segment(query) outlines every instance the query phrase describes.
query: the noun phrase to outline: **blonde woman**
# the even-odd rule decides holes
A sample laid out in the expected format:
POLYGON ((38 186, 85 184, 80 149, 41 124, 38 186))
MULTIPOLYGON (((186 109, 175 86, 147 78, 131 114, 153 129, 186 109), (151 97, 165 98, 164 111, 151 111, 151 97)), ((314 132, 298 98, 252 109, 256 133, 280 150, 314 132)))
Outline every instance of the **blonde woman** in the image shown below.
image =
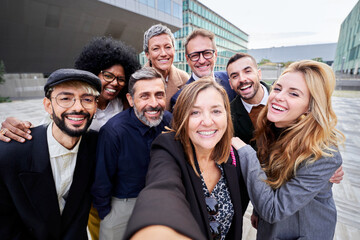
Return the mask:
POLYGON ((344 135, 335 128, 337 120, 331 104, 331 96, 335 87, 335 76, 329 65, 309 60, 292 63, 274 84, 268 100, 268 104, 261 112, 258 119, 258 128, 256 132, 256 140, 258 148, 258 154, 248 145, 244 144, 239 138, 233 138, 232 144, 239 152, 241 169, 248 189, 249 196, 259 217, 257 239, 333 239, 336 222, 336 210, 332 194, 332 184, 328 181, 343 162, 337 146, 344 141, 344 135))

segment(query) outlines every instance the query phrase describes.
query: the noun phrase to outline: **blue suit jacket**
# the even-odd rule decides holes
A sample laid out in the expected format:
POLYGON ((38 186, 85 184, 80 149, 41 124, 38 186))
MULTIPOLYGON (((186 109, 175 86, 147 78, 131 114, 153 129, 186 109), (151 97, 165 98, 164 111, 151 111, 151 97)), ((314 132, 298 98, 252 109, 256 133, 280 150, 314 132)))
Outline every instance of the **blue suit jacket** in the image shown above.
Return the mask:
MULTIPOLYGON (((235 91, 231 89, 229 82, 229 78, 226 71, 217 71, 219 72, 214 72, 214 74, 216 82, 220 84, 226 91, 228 95, 230 103, 237 95, 235 91)), ((170 110, 172 111, 173 108, 176 102, 176 101, 182 90, 181 88, 179 91, 174 94, 170 101, 170 110)), ((187 81, 185 85, 189 84, 195 81, 195 79, 191 76, 189 80, 187 81)))

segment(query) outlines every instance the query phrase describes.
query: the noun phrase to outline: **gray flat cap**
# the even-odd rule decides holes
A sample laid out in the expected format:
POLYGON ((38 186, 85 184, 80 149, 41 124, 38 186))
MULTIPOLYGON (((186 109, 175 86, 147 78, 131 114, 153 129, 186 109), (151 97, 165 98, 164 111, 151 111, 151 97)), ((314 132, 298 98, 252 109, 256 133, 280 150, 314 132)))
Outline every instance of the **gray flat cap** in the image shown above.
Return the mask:
POLYGON ((101 92, 101 82, 99 78, 97 76, 90 72, 76 69, 60 69, 55 71, 49 76, 49 77, 46 84, 45 84, 44 88, 45 94, 49 89, 49 88, 61 83, 68 81, 82 81, 87 83, 94 87, 100 94, 101 92))

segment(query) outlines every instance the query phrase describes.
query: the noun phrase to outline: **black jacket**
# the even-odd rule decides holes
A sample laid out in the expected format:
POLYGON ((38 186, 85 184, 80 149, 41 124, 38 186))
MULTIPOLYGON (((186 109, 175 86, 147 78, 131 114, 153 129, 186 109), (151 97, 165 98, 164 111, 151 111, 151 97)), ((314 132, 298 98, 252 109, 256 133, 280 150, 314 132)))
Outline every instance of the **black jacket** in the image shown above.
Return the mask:
POLYGON ((87 239, 87 233, 86 229, 91 201, 90 188, 93 178, 93 174, 95 159, 95 153, 97 138, 97 133, 90 131, 83 135, 80 145, 78 154, 72 183, 63 213, 60 215, 57 195, 50 162, 49 155, 46 132, 46 126, 40 126, 32 129, 33 140, 24 143, 20 143, 13 141, 9 143, 0 142, 0 239, 35 239, 39 240, 56 239, 87 239))
MULTIPOLYGON (((139 195, 132 216, 129 221, 127 230, 124 239, 128 239, 136 232, 142 228, 151 225, 164 225, 174 229, 178 232, 191 238, 199 240, 204 239, 211 239, 208 218, 208 214, 204 197, 201 180, 195 173, 190 164, 186 161, 183 148, 180 142, 174 139, 174 133, 166 133, 161 135, 153 141, 150 164, 147 177, 146 186, 139 195)), ((239 167, 239 161, 236 168, 233 164, 230 156, 227 163, 222 164, 230 193, 234 209, 234 214, 230 230, 227 235, 226 239, 241 239, 242 233, 242 224, 243 214, 246 209, 249 200, 247 194, 246 188, 239 167)))

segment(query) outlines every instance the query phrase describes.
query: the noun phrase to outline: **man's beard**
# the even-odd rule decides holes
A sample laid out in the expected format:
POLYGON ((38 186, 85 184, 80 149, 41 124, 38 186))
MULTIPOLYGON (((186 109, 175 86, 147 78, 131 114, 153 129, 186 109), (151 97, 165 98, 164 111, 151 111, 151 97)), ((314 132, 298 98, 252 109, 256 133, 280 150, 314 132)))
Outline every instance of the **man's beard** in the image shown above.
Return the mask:
POLYGON ((92 118, 90 118, 90 114, 88 113, 81 112, 63 113, 61 114, 61 118, 57 117, 54 111, 53 112, 52 117, 54 122, 60 130, 66 134, 71 137, 79 137, 85 133, 90 125, 92 121, 92 118), (66 125, 65 120, 65 116, 67 116, 68 115, 82 115, 85 117, 85 121, 87 119, 86 125, 83 128, 75 130, 71 129, 66 125))
POLYGON ((164 111, 160 106, 153 108, 154 107, 149 107, 145 109, 142 111, 138 111, 134 104, 134 110, 135 114, 139 120, 140 120, 146 125, 150 127, 154 127, 159 125, 163 119, 164 111), (160 111, 160 115, 159 115, 158 119, 152 119, 152 121, 150 121, 146 118, 145 113, 147 111, 160 111))
POLYGON ((241 93, 241 89, 244 85, 248 85, 250 83, 248 82, 243 82, 245 83, 240 83, 240 84, 237 88, 237 92, 240 97, 245 100, 249 100, 255 97, 255 96, 259 89, 260 85, 260 83, 257 83, 253 82, 252 85, 253 91, 252 95, 248 96, 243 96, 241 93))

